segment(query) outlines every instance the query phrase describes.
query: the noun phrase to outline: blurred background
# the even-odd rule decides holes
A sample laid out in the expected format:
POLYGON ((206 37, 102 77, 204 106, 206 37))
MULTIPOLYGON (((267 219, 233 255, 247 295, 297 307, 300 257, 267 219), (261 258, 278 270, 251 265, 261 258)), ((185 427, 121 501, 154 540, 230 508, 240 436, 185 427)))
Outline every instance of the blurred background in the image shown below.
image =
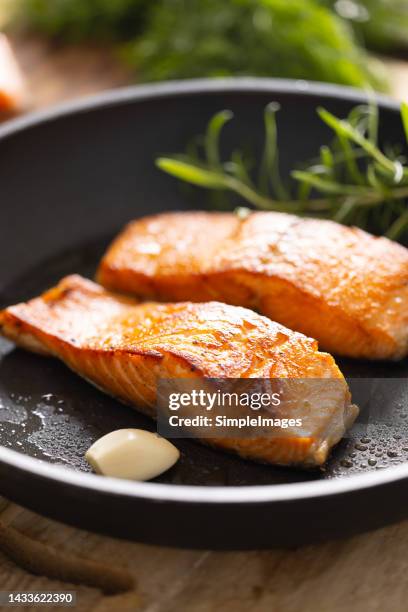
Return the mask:
POLYGON ((4 32, 0 46, 0 106, 6 112, 16 112, 28 108, 38 108, 60 101, 126 84, 185 78, 253 75, 326 81, 386 92, 400 99, 408 97, 408 0, 0 0, 0 30, 4 32))

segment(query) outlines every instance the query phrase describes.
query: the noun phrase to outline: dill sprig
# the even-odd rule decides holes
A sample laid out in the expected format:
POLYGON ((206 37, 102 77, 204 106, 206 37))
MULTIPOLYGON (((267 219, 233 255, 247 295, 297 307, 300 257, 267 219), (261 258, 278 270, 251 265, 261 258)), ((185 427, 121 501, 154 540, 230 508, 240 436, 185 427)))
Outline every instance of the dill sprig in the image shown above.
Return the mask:
MULTIPOLYGON (((220 138, 223 126, 234 117, 231 111, 224 110, 213 116, 208 125, 200 147, 191 148, 186 154, 157 158, 156 163, 159 168, 179 179, 197 186, 221 192, 234 192, 255 209, 284 212, 330 219, 349 225, 354 225, 395 240, 401 239, 408 230, 408 166, 405 158, 396 147, 381 149, 378 142, 379 113, 376 104, 371 102, 353 108, 346 119, 340 119, 324 108, 316 109, 320 119, 333 131, 334 137, 330 144, 321 146, 317 157, 293 170, 290 177, 295 180, 286 185, 280 175, 276 115, 280 105, 272 101, 264 110, 265 142, 258 175, 255 179, 249 163, 241 151, 234 151, 229 160, 222 162, 220 152, 220 138)), ((408 143, 408 104, 401 104, 402 127, 408 143)))

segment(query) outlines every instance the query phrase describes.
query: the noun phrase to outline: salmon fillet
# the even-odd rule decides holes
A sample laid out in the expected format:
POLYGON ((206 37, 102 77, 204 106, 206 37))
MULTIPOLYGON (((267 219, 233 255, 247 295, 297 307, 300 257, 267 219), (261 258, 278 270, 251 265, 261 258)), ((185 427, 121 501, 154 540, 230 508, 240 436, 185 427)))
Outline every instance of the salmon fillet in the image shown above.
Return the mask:
POLYGON ((199 302, 213 299, 254 309, 270 318, 316 339, 324 350, 345 356, 374 359, 401 359, 408 353, 408 249, 385 238, 378 238, 356 228, 351 228, 329 221, 301 218, 283 213, 255 212, 243 219, 232 213, 176 212, 143 218, 130 223, 113 243, 102 260, 97 277, 98 281, 107 288, 155 300, 190 300, 199 302))
POLYGON ((0 313, 0 332, 27 350, 60 358, 67 366, 102 390, 154 417, 158 383, 160 379, 187 378, 281 378, 290 379, 309 378, 330 379, 337 382, 334 388, 328 383, 326 392, 309 406, 311 428, 307 435, 276 438, 270 436, 256 439, 211 438, 211 444, 257 461, 289 465, 316 466, 324 463, 332 446, 338 442, 357 416, 357 408, 351 404, 348 386, 331 355, 318 352, 316 341, 292 331, 249 310, 220 303, 138 303, 133 299, 113 294, 94 283, 77 276, 69 276, 40 297, 8 308, 0 313))

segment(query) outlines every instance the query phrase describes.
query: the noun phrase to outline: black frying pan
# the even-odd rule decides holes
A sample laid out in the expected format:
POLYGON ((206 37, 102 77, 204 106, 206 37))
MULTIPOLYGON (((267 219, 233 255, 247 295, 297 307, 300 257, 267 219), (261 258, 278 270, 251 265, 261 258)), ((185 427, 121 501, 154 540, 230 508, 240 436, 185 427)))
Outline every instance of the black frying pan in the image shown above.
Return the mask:
MULTIPOLYGON (((347 375, 360 379, 358 393, 364 386, 361 379, 387 378, 381 392, 382 421, 369 432, 364 417, 334 451, 325 472, 308 472, 255 465, 184 439, 177 442, 183 454, 179 463, 156 482, 142 483, 114 480, 91 475, 82 455, 94 440, 110 430, 125 427, 155 428, 154 423, 98 392, 59 363, 17 350, 4 340, 0 342, 0 493, 38 512, 90 530, 146 542, 187 547, 239 549, 294 545, 342 536, 373 528, 408 516, 408 418, 407 360, 396 364, 338 361, 347 375)), ((259 78, 176 83, 127 89, 10 122, 0 129, 1 238, 0 243, 0 307, 36 295, 67 273, 76 272, 92 276, 104 247, 127 220, 147 213, 205 205, 205 195, 195 195, 193 201, 181 191, 176 182, 155 169, 153 159, 160 153, 182 150, 216 110, 231 108, 237 119, 225 128, 226 148, 249 144, 258 152, 262 145, 262 111, 270 100, 280 101, 279 128, 283 170, 287 171, 295 161, 313 156, 330 135, 316 116, 315 106, 323 105, 339 116, 364 99, 352 89, 259 78)), ((400 143, 402 132, 396 104, 380 98, 382 139, 400 143)))

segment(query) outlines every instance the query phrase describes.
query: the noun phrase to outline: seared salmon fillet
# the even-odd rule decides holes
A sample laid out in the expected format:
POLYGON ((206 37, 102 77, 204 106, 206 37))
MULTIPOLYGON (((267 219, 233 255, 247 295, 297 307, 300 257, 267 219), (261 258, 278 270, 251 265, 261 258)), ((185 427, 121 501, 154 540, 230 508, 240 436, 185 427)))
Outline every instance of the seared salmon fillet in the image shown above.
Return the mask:
POLYGON ((324 350, 345 356, 374 359, 401 359, 408 353, 408 249, 385 238, 378 238, 358 229, 323 220, 305 219, 283 213, 255 212, 242 220, 235 213, 176 212, 147 217, 130 223, 109 248, 100 265, 97 280, 107 288, 154 300, 190 300, 199 302, 212 299, 251 308, 288 327, 317 339, 324 350))
POLYGON ((188 378, 276 378, 295 379, 310 378, 329 379, 326 392, 308 407, 311 427, 307 435, 277 438, 269 437, 252 439, 212 438, 210 444, 235 452, 244 457, 264 462, 289 465, 316 466, 324 463, 332 446, 338 442, 357 415, 357 408, 351 404, 348 386, 334 360, 329 354, 318 352, 316 341, 292 331, 249 310, 220 303, 138 303, 133 299, 113 294, 94 283, 77 276, 69 276, 38 298, 8 308, 0 313, 0 330, 3 335, 29 350, 61 359, 67 366, 102 390, 154 417, 158 383, 159 379, 188 378), (337 381, 334 389, 330 381, 337 381))

